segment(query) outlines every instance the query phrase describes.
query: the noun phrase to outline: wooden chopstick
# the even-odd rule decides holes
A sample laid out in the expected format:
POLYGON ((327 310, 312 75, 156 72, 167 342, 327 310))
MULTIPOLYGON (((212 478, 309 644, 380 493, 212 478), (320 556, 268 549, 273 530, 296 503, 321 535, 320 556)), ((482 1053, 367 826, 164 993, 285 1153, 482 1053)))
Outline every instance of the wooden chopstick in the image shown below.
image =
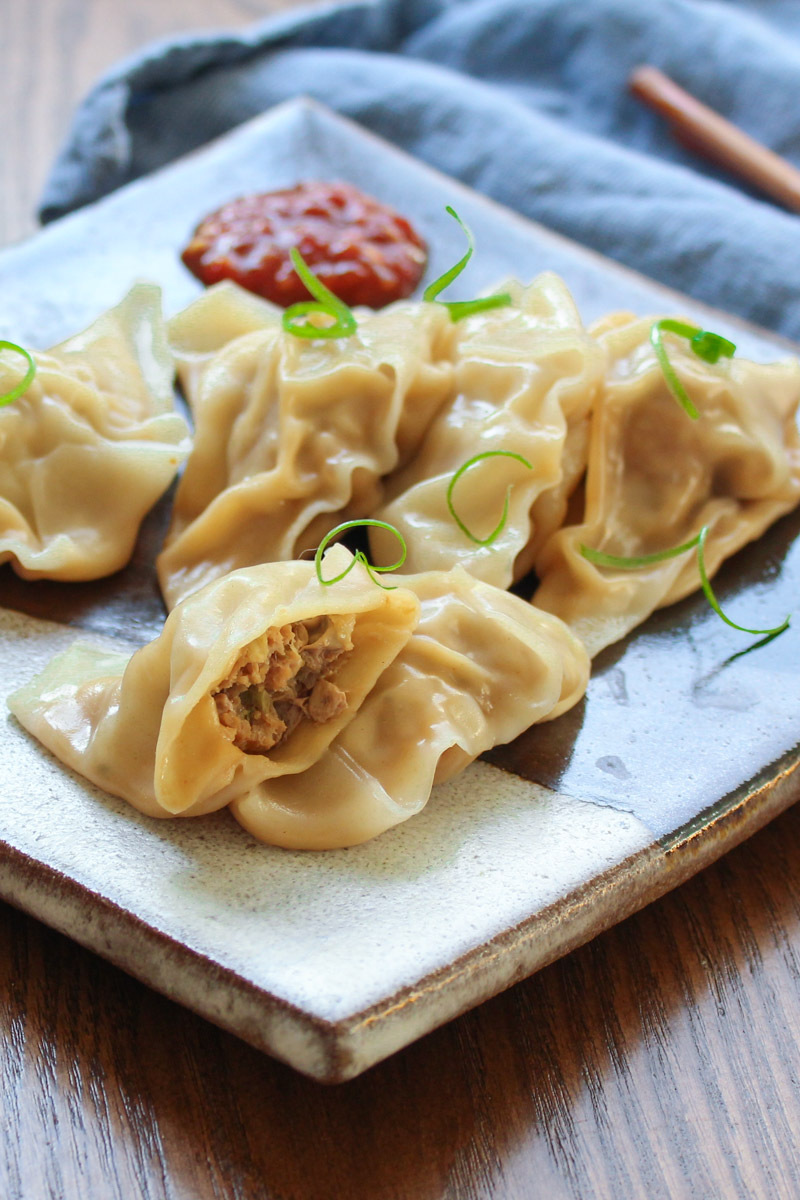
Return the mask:
POLYGON ((658 69, 647 64, 635 69, 629 79, 629 89, 634 95, 667 119, 677 140, 692 150, 736 174, 792 211, 800 212, 800 171, 691 95, 658 69))

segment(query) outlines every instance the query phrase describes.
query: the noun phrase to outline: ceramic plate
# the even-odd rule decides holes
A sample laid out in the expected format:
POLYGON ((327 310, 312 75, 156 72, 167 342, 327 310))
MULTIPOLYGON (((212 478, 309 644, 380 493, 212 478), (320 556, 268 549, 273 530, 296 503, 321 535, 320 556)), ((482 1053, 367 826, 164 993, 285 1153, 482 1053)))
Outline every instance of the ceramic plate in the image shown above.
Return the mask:
MULTIPOLYGON (((722 624, 699 597, 658 613, 636 633, 598 658, 585 702, 555 723, 536 728, 436 791, 423 814, 362 847, 327 853, 298 853, 257 845, 225 812, 196 821, 153 822, 59 766, 6 715, 0 773, 0 895, 96 951, 161 991, 316 1079, 344 1080, 564 953, 683 880, 798 798, 800 750, 800 623, 767 647, 739 657, 749 639, 722 624)), ((545 268, 564 276, 588 322, 611 308, 681 312, 732 337, 751 358, 779 358, 788 348, 779 339, 678 296, 499 207, 311 102, 283 105, 176 164, 58 223, 0 256, 0 336, 45 348, 86 325, 142 277, 162 284, 168 314, 190 301, 199 287, 179 263, 178 251, 201 216, 231 196, 314 178, 348 179, 410 215, 432 246, 431 278, 463 253, 462 236, 443 210, 449 202, 473 228, 479 248, 469 270, 472 293, 511 272, 526 280, 545 268)), ((143 644, 159 630, 164 617, 151 564, 168 510, 165 503, 149 518, 130 568, 111 579, 90 585, 27 584, 0 568, 0 691, 7 695, 79 635, 143 644)), ((794 514, 725 566, 715 584, 726 611, 751 625, 773 625, 792 609, 800 592, 800 518, 794 514)))

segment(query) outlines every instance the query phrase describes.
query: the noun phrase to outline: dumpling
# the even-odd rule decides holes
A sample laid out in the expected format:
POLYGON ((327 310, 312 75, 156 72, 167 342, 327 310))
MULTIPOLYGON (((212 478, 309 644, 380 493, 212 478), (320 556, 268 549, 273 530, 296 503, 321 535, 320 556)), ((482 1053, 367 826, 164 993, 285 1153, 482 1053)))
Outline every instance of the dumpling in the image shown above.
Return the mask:
POLYGON ((268 780, 230 805, 234 816, 259 839, 292 848, 324 849, 358 844, 413 816, 427 804, 433 784, 452 777, 486 749, 512 739, 533 723, 551 719, 577 702, 586 690, 590 663, 582 644, 559 621, 515 596, 477 580, 459 567, 448 571, 389 577, 409 588, 419 599, 422 613, 414 633, 368 695, 352 721, 335 738, 326 752, 302 773, 268 780))
POLYGON ((580 553, 581 544, 615 556, 630 557, 654 554, 685 543, 709 525, 704 559, 710 576, 722 562, 800 502, 800 436, 796 422, 800 392, 800 363, 792 359, 765 366, 736 356, 710 364, 696 356, 684 338, 669 338, 668 357, 700 417, 692 421, 671 394, 649 338, 654 319, 637 319, 625 313, 609 319, 597 331, 608 361, 606 384, 593 416, 582 519, 559 530, 541 549, 535 564, 540 583, 532 602, 564 619, 594 655, 638 625, 655 609, 682 599, 701 585, 694 551, 634 571, 593 565, 580 553))
MULTIPOLYGON (((388 591, 376 586, 359 563, 334 586, 322 586, 312 563, 306 561, 246 568, 223 578, 187 600, 170 615, 160 636, 132 656, 112 655, 79 644, 52 662, 39 677, 11 697, 8 706, 21 723, 62 761, 100 787, 153 816, 194 816, 217 809, 271 777, 308 768, 353 717, 359 705, 410 636, 420 614, 417 596, 402 588, 388 591)), ((348 550, 337 545, 323 558, 324 577, 333 577, 353 562, 348 550)))
MULTIPOLYGON (((45 353, 35 353, 36 376, 22 397, 0 409, 0 563, 10 560, 16 572, 27 579, 88 580, 105 576, 123 567, 129 560, 142 519, 169 484, 190 448, 188 427, 174 409, 173 383, 174 367, 161 315, 159 288, 141 283, 116 307, 99 318, 89 329, 45 353)), ((15 351, 0 352, 0 394, 8 391, 20 380, 20 356, 15 351)))
POLYGON ((381 502, 381 479, 409 459, 451 389, 452 369, 449 359, 449 318, 442 306, 397 303, 377 313, 358 311, 358 331, 351 337, 325 340, 297 337, 282 330, 282 310, 251 297, 244 299, 235 284, 214 288, 171 323, 170 333, 196 425, 195 445, 177 494, 173 522, 157 567, 168 607, 204 584, 235 568, 267 561, 289 560, 315 545, 338 523, 367 515, 381 502))
MULTIPOLYGON (((503 286, 515 303, 464 319, 455 328, 455 396, 434 421, 416 458, 386 484, 390 502, 374 515, 396 527, 407 540, 409 551, 404 570, 410 572, 460 565, 480 579, 505 589, 529 569, 538 546, 562 523, 568 499, 585 469, 589 413, 602 376, 602 353, 583 328, 568 289, 558 277, 547 272, 526 288, 513 281, 503 286), (447 502, 448 487, 456 471, 476 455, 501 451, 504 456, 485 458, 471 466, 454 488, 453 503, 462 521, 476 537, 486 538, 500 520, 507 494, 509 498, 508 519, 491 545, 476 545, 454 521, 447 502), (531 467, 507 456, 509 452, 521 456, 531 467)), ((395 540, 380 529, 372 529, 370 535, 372 560, 382 565, 390 564, 395 540)))

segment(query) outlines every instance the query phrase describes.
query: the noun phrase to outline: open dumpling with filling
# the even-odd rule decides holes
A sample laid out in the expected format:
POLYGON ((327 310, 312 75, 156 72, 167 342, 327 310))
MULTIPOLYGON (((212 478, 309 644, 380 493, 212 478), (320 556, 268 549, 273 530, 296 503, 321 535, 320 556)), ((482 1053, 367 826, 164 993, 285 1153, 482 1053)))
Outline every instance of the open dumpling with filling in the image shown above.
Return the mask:
POLYGON ((796 420, 800 395, 800 363, 793 359, 771 364, 754 363, 737 355, 709 364, 694 354, 687 339, 670 336, 664 340, 669 359, 700 417, 692 421, 670 392, 650 340, 653 321, 617 313, 595 330, 608 362, 606 383, 593 415, 583 512, 546 542, 535 563, 540 582, 532 602, 560 616, 579 635, 593 655, 637 626, 655 609, 681 599, 701 586, 695 551, 634 570, 593 565, 581 554, 581 544, 614 556, 635 557, 656 554, 689 541, 708 525, 705 559, 709 576, 730 556, 800 502, 800 437, 796 420))
POLYGON ((427 804, 433 784, 450 778, 492 746, 510 741, 530 725, 557 716, 582 698, 588 679, 590 662, 582 645, 559 620, 512 595, 476 579, 461 568, 391 578, 409 588, 421 602, 420 620, 413 634, 372 689, 354 717, 318 759, 302 773, 268 780, 230 806, 237 819, 259 839, 292 848, 324 849, 358 844, 413 816, 427 804))
MULTIPOLYGON (((170 615, 160 636, 130 657, 77 644, 8 701, 12 712, 54 755, 99 786, 153 816, 193 816, 219 809, 268 778, 308 768, 349 722, 374 684, 411 635, 420 611, 416 595, 402 588, 386 591, 376 586, 359 563, 333 587, 322 586, 311 562, 264 565, 234 572, 188 599, 170 615)), ((345 547, 335 546, 322 560, 326 574, 338 574, 353 561, 345 547)))
MULTIPOLYGON (((173 381, 174 367, 161 314, 159 288, 141 283, 115 308, 101 316, 89 329, 46 352, 35 353, 36 375, 23 395, 0 410, 0 563, 10 560, 16 572, 27 579, 88 580, 103 577, 123 567, 129 560, 142 519, 169 484, 191 447, 185 420, 174 411, 173 381)), ((19 382, 24 369, 18 352, 0 351, 0 393, 7 393, 19 382)))
MULTIPOLYGON (((454 396, 433 422, 416 457, 386 484, 390 502, 375 514, 404 534, 409 550, 404 571, 412 572, 460 565, 480 579, 505 588, 529 570, 538 547, 562 522, 568 499, 585 469, 589 413, 602 376, 602 357, 596 342, 586 333, 569 292, 560 277, 546 272, 525 289, 515 280, 503 285, 514 303, 465 318, 454 327, 454 396), (452 502, 466 528, 477 538, 486 539, 499 522, 508 496, 508 515, 501 531, 489 545, 477 545, 454 520, 448 505, 448 487, 455 473, 470 459, 487 452, 502 452, 474 463, 456 483, 452 502), (515 454, 530 463, 530 469, 508 454, 515 454)), ((395 540, 380 529, 370 531, 373 560, 385 566, 392 561, 395 540)))
POLYGON ((212 289, 170 323, 170 335, 178 360, 180 377, 196 422, 195 445, 177 494, 172 525, 158 563, 162 591, 169 607, 207 582, 235 568, 268 561, 289 560, 317 544, 337 523, 369 514, 381 502, 381 478, 408 461, 450 391, 449 318, 442 306, 399 302, 376 313, 358 310, 358 328, 352 336, 332 339, 298 337, 282 329, 282 309, 243 294, 234 284, 222 284, 212 289))

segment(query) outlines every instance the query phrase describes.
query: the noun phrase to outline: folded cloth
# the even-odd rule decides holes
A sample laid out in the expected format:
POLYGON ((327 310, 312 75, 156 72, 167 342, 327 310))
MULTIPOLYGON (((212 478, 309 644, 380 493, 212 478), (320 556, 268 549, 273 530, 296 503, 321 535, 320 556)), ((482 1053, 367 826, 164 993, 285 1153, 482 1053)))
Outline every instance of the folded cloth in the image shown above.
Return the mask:
POLYGON ((90 202, 287 98, 310 94, 435 166, 540 222, 672 286, 795 338, 800 338, 800 225, 797 218, 756 197, 676 144, 661 121, 627 93, 627 76, 637 64, 648 61, 772 148, 800 166, 800 110, 794 101, 800 81, 800 5, 782 0, 718 3, 708 0, 663 0, 656 6, 633 0, 385 0, 358 1, 294 11, 235 34, 201 34, 160 43, 111 70, 82 103, 45 189, 40 216, 45 222, 90 202))

